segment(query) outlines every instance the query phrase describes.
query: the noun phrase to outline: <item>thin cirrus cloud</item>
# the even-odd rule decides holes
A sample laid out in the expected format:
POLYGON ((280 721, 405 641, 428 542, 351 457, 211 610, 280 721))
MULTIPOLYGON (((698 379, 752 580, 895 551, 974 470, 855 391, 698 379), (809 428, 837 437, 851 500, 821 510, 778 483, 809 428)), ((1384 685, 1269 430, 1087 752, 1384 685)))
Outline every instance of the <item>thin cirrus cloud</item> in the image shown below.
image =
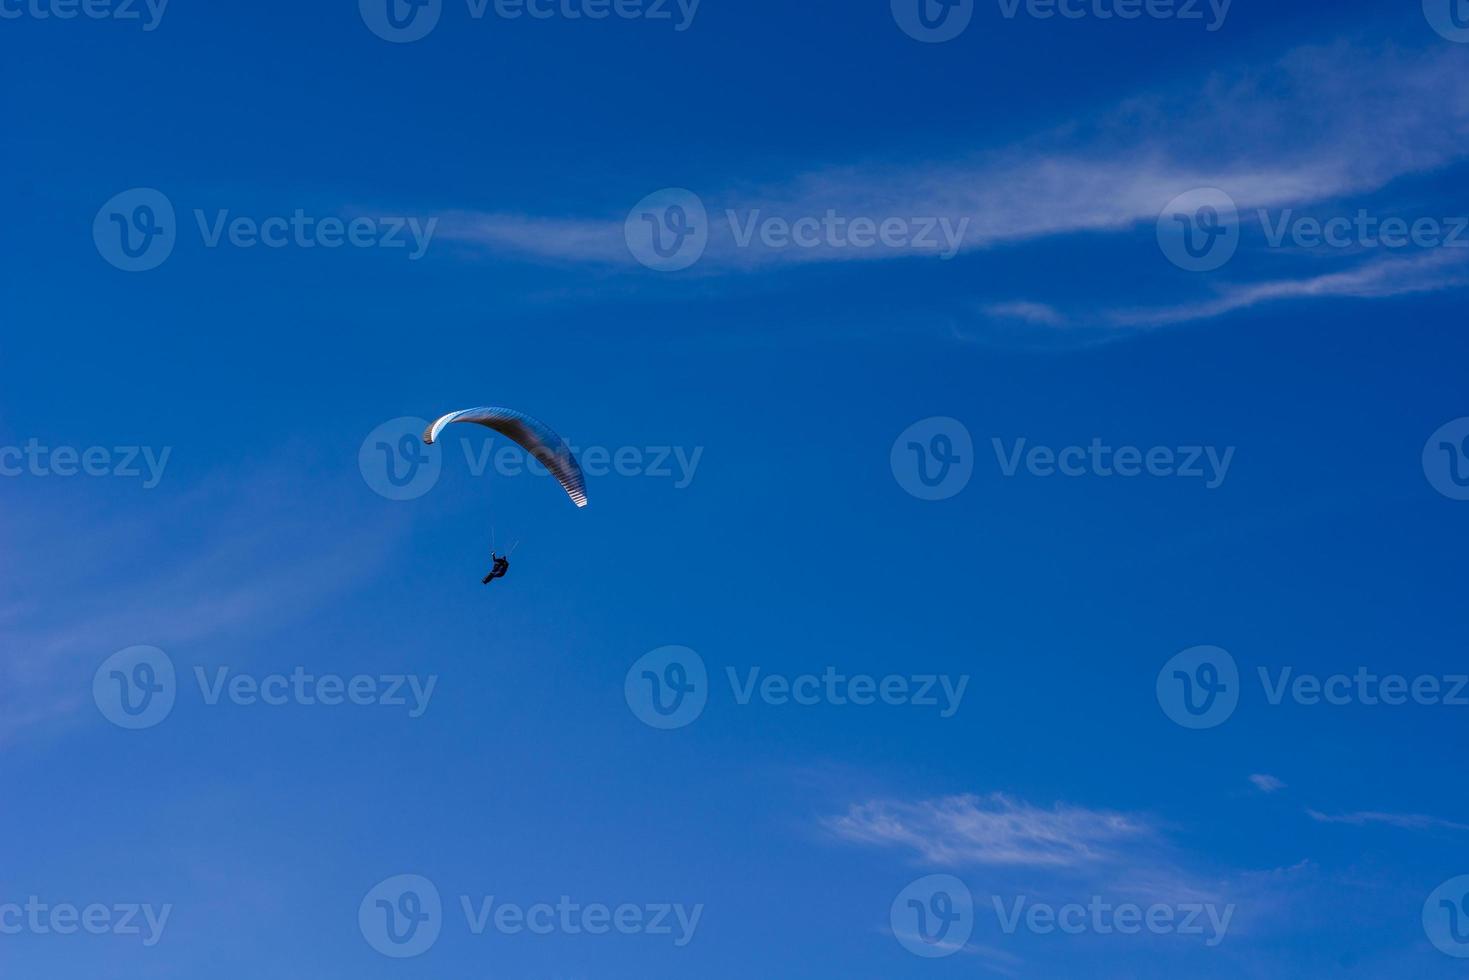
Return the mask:
POLYGON ((623 238, 622 224, 589 220, 536 217, 457 211, 445 215, 440 224, 439 236, 445 239, 480 246, 491 252, 513 254, 533 259, 610 264, 631 263, 632 257, 623 238))
POLYGON ((228 473, 151 500, 138 518, 76 527, 77 502, 108 489, 100 486, 76 490, 80 496, 13 504, 0 528, 0 541, 8 557, 28 570, 25 578, 5 582, 0 591, 0 618, 11 648, 0 666, 0 746, 34 729, 73 723, 91 708, 93 671, 112 652, 138 644, 198 652, 215 642, 271 633, 349 587, 353 578, 379 566, 393 538, 352 528, 342 508, 343 493, 304 494, 288 479, 267 467, 247 478, 228 473), (200 526, 197 539, 166 545, 179 527, 200 526), (73 532, 60 541, 51 530, 64 522, 73 532))
MULTIPOLYGON (((1341 43, 1295 50, 1274 63, 1219 72, 1191 92, 1136 97, 1096 120, 1039 135, 1017 146, 973 149, 944 162, 889 161, 862 166, 829 167, 764 180, 762 191, 705 194, 710 216, 710 244, 700 267, 709 272, 782 263, 886 258, 920 253, 920 248, 895 245, 769 248, 754 241, 742 248, 726 211, 745 224, 753 213, 792 221, 805 217, 939 219, 962 231, 961 251, 1082 232, 1122 232, 1155 219, 1175 196, 1200 187, 1223 187, 1243 210, 1299 206, 1379 189, 1396 178, 1436 170, 1465 157, 1469 127, 1469 53, 1449 44, 1413 51, 1341 43)), ((634 264, 622 235, 625 215, 551 216, 460 211, 445 217, 439 235, 493 252, 536 260, 621 266, 634 264)), ((997 313, 1049 325, 1060 323, 1038 303, 1002 304, 997 313)))
POLYGON ((988 304, 983 309, 984 314, 992 318, 1017 320, 1032 324, 1056 327, 1065 326, 1068 321, 1066 316, 1054 307, 1047 304, 1029 301, 1011 301, 988 304))
POLYGON ((1405 257, 1387 257, 1366 262, 1348 270, 1295 279, 1225 285, 1211 298, 1194 302, 1150 308, 1119 309, 1102 313, 1101 324, 1119 327, 1154 327, 1210 319, 1263 304, 1288 300, 1341 298, 1378 299, 1435 292, 1462 287, 1469 283, 1469 249, 1443 249, 1405 257))
POLYGON ((1051 809, 1039 808, 996 792, 985 796, 967 795, 915 802, 877 801, 852 806, 846 814, 831 819, 825 824, 834 835, 849 842, 911 849, 928 862, 941 865, 972 864, 1065 868, 1096 863, 1112 856, 1119 845, 1150 838, 1154 833, 1145 819, 1127 814, 1058 804, 1051 809))
POLYGON ((1286 784, 1277 777, 1267 774, 1253 774, 1248 778, 1256 788, 1265 793, 1272 793, 1284 788, 1286 784))
POLYGON ((1350 825, 1359 827, 1373 825, 1387 826, 1407 830, 1438 830, 1469 831, 1469 825, 1426 815, 1362 811, 1333 815, 1314 810, 1308 810, 1307 814, 1318 823, 1350 825))
POLYGON ((1307 861, 1268 870, 1210 869, 1176 849, 1156 823, 1142 815, 1062 804, 1042 808, 1002 793, 964 795, 917 801, 885 800, 854 804, 846 813, 821 822, 828 834, 843 842, 911 853, 926 865, 955 870, 976 866, 986 868, 985 880, 996 895, 1014 888, 1025 894, 1053 894, 1060 899, 1089 891, 1112 899, 1145 902, 1239 903, 1239 927, 1252 931, 1271 931, 1278 910, 1289 908, 1302 889, 1310 887, 1315 868, 1307 861))

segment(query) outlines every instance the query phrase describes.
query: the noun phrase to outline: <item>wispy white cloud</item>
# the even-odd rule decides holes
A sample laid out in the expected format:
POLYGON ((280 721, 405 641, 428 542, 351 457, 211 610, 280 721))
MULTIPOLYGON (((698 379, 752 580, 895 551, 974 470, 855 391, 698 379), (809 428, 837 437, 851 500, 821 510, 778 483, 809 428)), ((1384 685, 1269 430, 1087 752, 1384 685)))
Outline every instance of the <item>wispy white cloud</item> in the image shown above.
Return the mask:
POLYGON ((1224 286, 1212 299, 1172 306, 1112 311, 1103 315, 1103 321, 1122 327, 1162 326, 1209 319, 1265 304, 1292 300, 1338 298, 1377 299, 1442 291, 1469 285, 1469 249, 1440 249, 1403 258, 1387 257, 1373 260, 1349 270, 1303 278, 1224 286))
POLYGON ((1027 301, 1010 301, 990 304, 983 307, 982 312, 987 316, 998 319, 1023 321, 1032 324, 1056 327, 1063 326, 1068 322, 1068 318, 1054 307, 1047 304, 1027 301))
POLYGON ((1469 825, 1426 815, 1363 811, 1331 815, 1313 809, 1306 811, 1311 818, 1320 823, 1357 826, 1380 825, 1407 830, 1440 830, 1469 831, 1469 825))
POLYGON ((910 848, 931 863, 1067 867, 1096 862, 1108 856, 1116 844, 1151 836, 1152 831, 1144 819, 1128 814, 1061 805, 1046 810, 997 793, 984 796, 966 795, 919 802, 879 801, 855 805, 844 815, 828 820, 827 827, 840 838, 859 843, 910 848))
POLYGON ((823 829, 839 841, 911 853, 924 865, 960 872, 967 867, 985 867, 985 881, 998 893, 1009 887, 1036 894, 1048 891, 1073 896, 1083 890, 1123 900, 1181 903, 1236 902, 1249 906, 1249 918, 1268 917, 1270 910, 1288 906, 1290 891, 1317 871, 1309 861, 1274 869, 1210 869, 1206 858, 1186 854, 1170 839, 1165 827, 1146 815, 1062 804, 1041 808, 1003 793, 961 795, 916 801, 884 800, 854 804, 844 814, 821 821, 823 829))
POLYGON ((0 743, 32 728, 67 721, 91 706, 91 671, 116 649, 142 644, 169 648, 214 639, 266 634, 299 617, 375 566, 392 543, 381 524, 370 529, 347 522, 336 493, 310 494, 265 466, 250 476, 229 475, 133 509, 129 520, 108 519, 100 509, 89 521, 87 505, 99 497, 12 503, 0 535, 6 555, 27 574, 0 581, 0 608, 6 631, 6 656, 0 660, 0 743), (67 535, 56 535, 64 517, 67 535))
POLYGON ((1259 282, 1238 282, 1215 285, 1209 298, 1176 304, 1071 313, 1043 303, 1021 300, 980 306, 977 313, 993 323, 1065 327, 1079 340, 1109 339, 1123 331, 1164 327, 1216 318, 1265 305, 1310 299, 1378 299, 1435 293, 1469 286, 1469 248, 1439 248, 1404 256, 1392 255, 1370 259, 1347 270, 1259 282))
MULTIPOLYGON (((1064 234, 1121 231, 1155 219, 1174 196, 1200 187, 1221 187, 1246 209, 1302 205, 1379 188, 1398 177, 1437 169, 1469 153, 1469 53, 1444 44, 1414 51, 1341 44, 1298 49, 1272 65, 1221 71, 1195 90, 1135 98, 1092 123, 1068 126, 1010 147, 972 149, 967 155, 940 161, 887 161, 824 168, 752 182, 757 190, 708 190, 711 241, 702 268, 728 268, 782 262, 870 259, 915 254, 915 248, 822 246, 805 248, 738 247, 725 211, 793 219, 835 212, 845 218, 942 218, 966 229, 961 247, 971 249, 1064 234)), ((530 258, 624 265, 634 262, 622 239, 626 212, 597 216, 544 216, 460 213, 442 222, 440 236, 530 258)))
MULTIPOLYGON (((1173 829, 1145 815, 1066 805, 1037 807, 1003 794, 946 797, 931 800, 869 802, 852 806, 843 816, 823 821, 822 827, 837 840, 904 852, 960 878, 974 891, 977 909, 990 910, 1021 895, 1031 902, 1084 902, 1095 895, 1110 903, 1197 905, 1230 912, 1229 941, 1233 953, 1250 959, 1262 950, 1255 943, 1319 930, 1327 934, 1340 927, 1342 917, 1379 915, 1384 882, 1373 876, 1360 880, 1352 870, 1328 874, 1309 858, 1273 868, 1232 868, 1219 865, 1213 855, 1190 853, 1170 838, 1173 829)), ((963 948, 997 973, 1031 975, 1033 963, 1018 964, 971 944, 963 948)), ((998 952, 1037 949, 1004 942, 998 952)))
POLYGON ((442 216, 439 232, 440 238, 481 246, 491 251, 512 253, 531 258, 610 264, 625 264, 633 261, 623 236, 622 222, 570 219, 509 214, 456 211, 442 216))
POLYGON ((1263 793, 1272 793, 1285 788, 1286 784, 1276 776, 1265 774, 1251 774, 1248 779, 1263 793))

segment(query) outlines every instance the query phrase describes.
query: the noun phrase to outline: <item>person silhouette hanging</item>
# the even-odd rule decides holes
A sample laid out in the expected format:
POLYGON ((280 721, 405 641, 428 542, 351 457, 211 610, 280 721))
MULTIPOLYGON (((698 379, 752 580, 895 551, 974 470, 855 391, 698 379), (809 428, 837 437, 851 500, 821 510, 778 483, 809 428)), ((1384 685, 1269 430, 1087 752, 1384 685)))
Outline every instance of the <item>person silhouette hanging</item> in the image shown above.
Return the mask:
POLYGON ((494 580, 503 577, 507 574, 509 566, 508 558, 492 552, 493 562, 493 566, 490 572, 483 580, 483 584, 488 585, 494 580))

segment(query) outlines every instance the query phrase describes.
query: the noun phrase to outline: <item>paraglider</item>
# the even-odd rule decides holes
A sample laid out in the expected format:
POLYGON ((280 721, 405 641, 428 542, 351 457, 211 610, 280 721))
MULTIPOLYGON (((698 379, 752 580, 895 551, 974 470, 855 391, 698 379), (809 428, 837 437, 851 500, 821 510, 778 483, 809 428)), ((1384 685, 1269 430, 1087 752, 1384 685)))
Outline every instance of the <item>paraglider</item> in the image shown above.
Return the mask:
POLYGON ((433 446, 446 426, 456 423, 473 423, 485 426, 506 436, 528 451, 551 472, 578 508, 585 507, 588 503, 582 471, 568 444, 551 428, 533 417, 505 408, 483 407, 447 414, 434 421, 424 433, 423 442, 433 446))
MULTIPOLYGON (((527 451, 553 475, 577 508, 583 508, 588 504, 583 473, 569 445, 546 424, 528 415, 507 408, 483 407, 450 413, 435 420, 424 432, 423 443, 433 446, 447 426, 457 423, 475 423, 491 429, 509 438, 527 451)), ((509 567, 509 555, 502 556, 492 548, 493 567, 482 583, 488 585, 496 579, 505 577, 509 567)))

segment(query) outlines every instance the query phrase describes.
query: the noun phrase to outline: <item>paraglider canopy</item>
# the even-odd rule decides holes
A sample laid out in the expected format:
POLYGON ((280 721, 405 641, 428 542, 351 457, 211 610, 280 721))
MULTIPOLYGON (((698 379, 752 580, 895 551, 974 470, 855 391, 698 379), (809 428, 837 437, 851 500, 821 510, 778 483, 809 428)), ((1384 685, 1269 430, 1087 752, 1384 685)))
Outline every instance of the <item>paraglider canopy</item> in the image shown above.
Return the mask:
POLYGON ((534 456, 555 477, 578 508, 585 507, 588 503, 582 471, 569 445, 546 424, 528 415, 507 408, 481 407, 447 414, 434 421, 423 434, 424 444, 433 445, 446 426, 456 423, 475 423, 489 428, 509 438, 534 456))

